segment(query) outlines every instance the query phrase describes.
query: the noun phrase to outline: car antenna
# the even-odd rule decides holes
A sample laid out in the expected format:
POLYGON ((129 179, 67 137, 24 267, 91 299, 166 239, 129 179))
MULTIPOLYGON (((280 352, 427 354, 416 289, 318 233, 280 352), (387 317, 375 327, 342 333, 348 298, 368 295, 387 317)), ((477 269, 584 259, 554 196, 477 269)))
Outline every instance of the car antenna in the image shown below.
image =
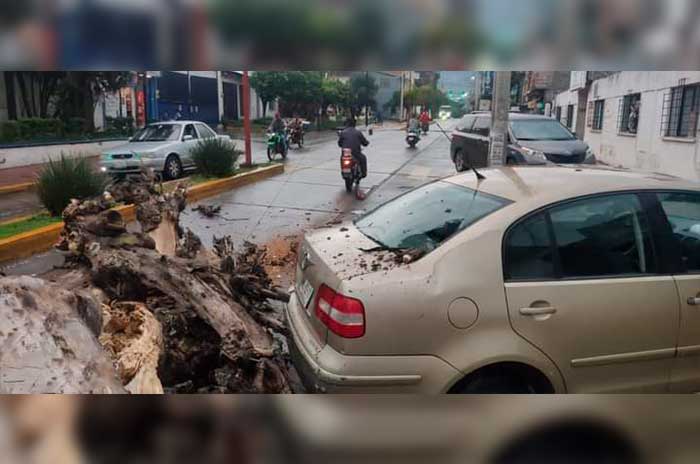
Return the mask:
MULTIPOLYGON (((471 167, 471 169, 475 174, 477 178, 477 186, 480 181, 487 179, 486 178, 486 177, 478 171, 475 167, 471 167)), ((436 120, 435 123, 443 134, 444 134, 449 141, 452 142, 452 138, 449 135, 441 126, 436 120)))

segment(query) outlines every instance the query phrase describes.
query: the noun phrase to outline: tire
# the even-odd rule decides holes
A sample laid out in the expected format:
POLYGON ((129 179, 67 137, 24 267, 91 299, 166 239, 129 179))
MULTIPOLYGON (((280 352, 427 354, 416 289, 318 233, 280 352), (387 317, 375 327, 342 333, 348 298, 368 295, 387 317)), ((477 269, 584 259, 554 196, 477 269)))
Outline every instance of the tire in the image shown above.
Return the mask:
POLYGON ((284 146, 281 151, 282 158, 285 159, 286 159, 288 152, 289 147, 288 146, 284 146))
POLYGON ((272 161, 274 157, 274 154, 273 154, 271 149, 269 145, 268 144, 267 151, 267 156, 270 162, 271 161, 272 161))
POLYGON ((410 149, 411 148, 415 148, 416 146, 416 142, 409 142, 410 149))
POLYGON ((456 172, 462 172, 468 169, 467 163, 465 159, 464 158, 464 154, 462 150, 460 150, 455 153, 454 161, 456 172))
POLYGON ((183 171, 181 162, 178 156, 174 154, 170 154, 166 160, 164 167, 163 173, 163 177, 167 180, 173 180, 178 178, 182 176, 183 171))
POLYGON ((536 393, 535 388, 525 382, 521 382, 509 376, 501 376, 494 374, 486 374, 484 375, 479 375, 461 387, 456 393, 461 394, 531 394, 536 393))
POLYGON ((344 178, 346 190, 349 193, 351 193, 353 188, 354 180, 351 178, 344 178))

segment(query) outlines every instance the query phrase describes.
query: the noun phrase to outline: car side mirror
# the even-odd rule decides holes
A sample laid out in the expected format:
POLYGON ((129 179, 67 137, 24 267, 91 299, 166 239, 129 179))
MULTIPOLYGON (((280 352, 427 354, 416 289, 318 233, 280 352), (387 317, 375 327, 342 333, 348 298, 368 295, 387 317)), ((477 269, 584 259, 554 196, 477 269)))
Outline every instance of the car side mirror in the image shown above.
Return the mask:
POLYGON ((193 140, 194 137, 193 136, 188 134, 189 135, 184 135, 183 137, 183 141, 186 141, 193 140))

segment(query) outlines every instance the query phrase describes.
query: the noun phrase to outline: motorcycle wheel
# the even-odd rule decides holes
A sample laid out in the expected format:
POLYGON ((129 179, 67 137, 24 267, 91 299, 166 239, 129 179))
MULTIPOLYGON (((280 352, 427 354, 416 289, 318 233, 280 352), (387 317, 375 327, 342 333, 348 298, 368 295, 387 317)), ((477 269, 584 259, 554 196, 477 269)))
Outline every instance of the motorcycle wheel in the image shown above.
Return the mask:
POLYGON ((352 193, 352 192, 354 181, 352 178, 344 178, 346 190, 348 193, 352 193))
POLYGON ((409 142, 410 149, 411 148, 415 148, 416 146, 416 142, 409 142))
POLYGON ((274 154, 273 154, 271 149, 268 145, 267 150, 267 156, 270 162, 271 161, 272 161, 274 157, 274 154))

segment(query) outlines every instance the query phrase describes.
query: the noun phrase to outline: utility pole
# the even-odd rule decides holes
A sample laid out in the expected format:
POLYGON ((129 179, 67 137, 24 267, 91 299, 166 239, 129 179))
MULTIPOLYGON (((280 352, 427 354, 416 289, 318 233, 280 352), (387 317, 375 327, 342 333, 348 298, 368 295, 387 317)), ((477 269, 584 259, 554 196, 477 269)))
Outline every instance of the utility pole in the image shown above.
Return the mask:
POLYGON ((249 72, 244 70, 242 79, 243 93, 242 103, 243 105, 244 131, 245 163, 247 165, 252 165, 251 129, 250 108, 250 93, 249 72))
POLYGON ((404 120, 404 92, 405 78, 404 71, 401 71, 400 82, 400 97, 399 120, 402 121, 404 120))
POLYGON ((510 94, 511 72, 507 71, 497 71, 495 74, 495 80, 493 88, 492 105, 492 122, 490 132, 489 166, 500 166, 504 164, 507 146, 508 124, 508 120, 510 105, 510 94))
POLYGON ((365 79, 365 127, 369 127, 368 120, 368 114, 369 92, 369 74, 366 70, 365 79))

